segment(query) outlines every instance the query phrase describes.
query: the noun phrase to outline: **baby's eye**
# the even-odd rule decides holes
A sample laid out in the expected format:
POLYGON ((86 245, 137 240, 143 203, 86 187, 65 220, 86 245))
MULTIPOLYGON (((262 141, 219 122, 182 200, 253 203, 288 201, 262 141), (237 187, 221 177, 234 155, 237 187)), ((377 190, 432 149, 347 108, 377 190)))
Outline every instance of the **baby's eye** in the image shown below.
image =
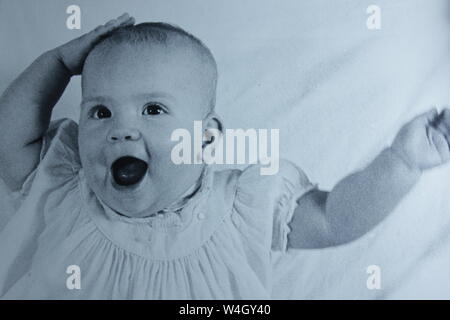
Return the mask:
POLYGON ((144 109, 142 113, 144 115, 152 115, 150 116, 160 115, 166 112, 163 107, 158 104, 154 103, 150 103, 144 107, 144 109))
POLYGON ((101 106, 96 106, 93 110, 92 115, 94 118, 99 119, 110 118, 112 114, 111 115, 111 111, 106 107, 104 106, 99 105, 101 106))

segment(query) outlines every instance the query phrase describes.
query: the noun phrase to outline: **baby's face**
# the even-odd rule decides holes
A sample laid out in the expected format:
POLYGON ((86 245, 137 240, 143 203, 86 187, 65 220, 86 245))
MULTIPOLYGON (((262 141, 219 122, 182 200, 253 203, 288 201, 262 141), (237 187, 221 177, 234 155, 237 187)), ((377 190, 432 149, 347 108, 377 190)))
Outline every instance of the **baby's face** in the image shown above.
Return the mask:
POLYGON ((175 165, 171 160, 171 150, 179 142, 169 139, 174 129, 185 128, 193 134, 193 121, 204 119, 211 98, 209 87, 211 81, 201 61, 194 51, 181 47, 176 49, 159 45, 148 47, 137 45, 120 44, 115 46, 113 50, 102 52, 89 57, 83 72, 82 104, 79 125, 79 145, 81 161, 89 185, 98 197, 110 207, 122 214, 133 217, 143 217, 162 209, 178 199, 199 177, 202 169, 202 165, 175 165))

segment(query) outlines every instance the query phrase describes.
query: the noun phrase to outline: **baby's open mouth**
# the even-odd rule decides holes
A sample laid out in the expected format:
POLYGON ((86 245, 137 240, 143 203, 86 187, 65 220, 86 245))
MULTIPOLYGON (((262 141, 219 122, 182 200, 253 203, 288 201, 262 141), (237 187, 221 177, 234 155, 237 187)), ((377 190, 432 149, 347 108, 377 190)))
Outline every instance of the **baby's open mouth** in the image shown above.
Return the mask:
POLYGON ((144 161, 140 159, 130 156, 125 156, 115 160, 111 167, 112 176, 117 184, 121 186, 130 186, 140 182, 146 174, 148 168, 148 164, 144 161))

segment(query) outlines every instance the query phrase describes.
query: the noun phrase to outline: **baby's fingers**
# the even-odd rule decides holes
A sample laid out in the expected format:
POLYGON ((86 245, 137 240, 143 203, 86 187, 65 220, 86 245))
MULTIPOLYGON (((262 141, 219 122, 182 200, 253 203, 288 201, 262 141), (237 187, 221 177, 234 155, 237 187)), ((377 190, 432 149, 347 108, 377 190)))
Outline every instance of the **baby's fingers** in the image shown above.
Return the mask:
POLYGON ((103 38, 116 30, 116 29, 134 24, 134 18, 129 16, 128 14, 124 14, 119 17, 108 22, 107 23, 96 28, 90 32, 83 35, 57 48, 57 52, 63 62, 72 75, 77 75, 81 73, 82 68, 85 59, 94 46, 103 38))
POLYGON ((439 115, 439 116, 433 124, 433 127, 445 136, 447 141, 450 143, 450 109, 446 108, 439 115))
POLYGON ((415 117, 412 121, 416 123, 425 124, 433 123, 439 116, 439 114, 436 108, 433 108, 415 117))
POLYGON ((427 128, 428 141, 429 140, 435 148, 439 155, 442 164, 450 160, 450 153, 448 137, 439 130, 431 126, 427 128))
POLYGON ((89 33, 89 36, 93 42, 109 34, 115 30, 122 27, 133 25, 135 22, 134 18, 128 15, 128 13, 124 13, 124 14, 115 19, 110 20, 106 24, 99 26, 89 33))
POLYGON ((109 21, 104 25, 106 28, 106 30, 112 30, 119 27, 122 27, 134 24, 134 18, 130 16, 129 15, 128 13, 124 13, 124 14, 115 19, 113 19, 109 21))

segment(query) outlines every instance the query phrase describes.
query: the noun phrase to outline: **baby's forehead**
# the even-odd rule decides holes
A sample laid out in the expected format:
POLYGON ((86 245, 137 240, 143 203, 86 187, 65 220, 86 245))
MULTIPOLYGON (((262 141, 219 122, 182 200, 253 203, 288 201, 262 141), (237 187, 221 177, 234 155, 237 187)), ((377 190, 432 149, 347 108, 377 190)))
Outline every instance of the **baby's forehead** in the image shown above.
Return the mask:
POLYGON ((180 39, 180 40, 164 44, 156 42, 130 43, 103 43, 98 46, 91 52, 86 60, 85 67, 83 70, 83 77, 87 76, 96 78, 100 73, 107 74, 111 74, 115 70, 121 70, 126 71, 132 69, 137 70, 136 76, 144 71, 150 72, 155 70, 179 73, 180 77, 192 76, 190 81, 195 81, 198 75, 202 79, 215 84, 217 76, 217 72, 215 62, 213 61, 193 44, 180 39))
POLYGON ((83 86, 89 86, 91 90, 99 90, 99 87, 108 89, 108 91, 119 86, 130 89, 134 89, 134 87, 155 87, 159 92, 158 88, 167 88, 185 90, 189 90, 194 93, 200 90, 207 89, 214 84, 216 75, 211 67, 206 65, 197 55, 195 52, 188 52, 180 48, 173 48, 160 46, 156 47, 152 47, 138 48, 134 46, 123 45, 119 46, 116 45, 109 50, 101 51, 95 56, 89 58, 83 71, 83 86))

